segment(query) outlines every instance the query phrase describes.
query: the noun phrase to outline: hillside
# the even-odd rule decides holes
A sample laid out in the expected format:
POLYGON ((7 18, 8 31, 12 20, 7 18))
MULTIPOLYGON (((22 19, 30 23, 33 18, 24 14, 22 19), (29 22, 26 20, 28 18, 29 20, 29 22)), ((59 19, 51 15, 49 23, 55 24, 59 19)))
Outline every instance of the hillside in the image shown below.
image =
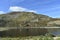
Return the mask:
MULTIPOLYGON (((50 17, 45 15, 33 13, 34 12, 12 12, 5 14, 1 14, 0 17, 0 27, 39 27, 50 26, 50 22, 56 20, 56 19, 50 17)), ((59 18, 59 20, 60 20, 60 19, 59 18)), ((52 23, 51 22, 51 24, 52 24, 52 23)))

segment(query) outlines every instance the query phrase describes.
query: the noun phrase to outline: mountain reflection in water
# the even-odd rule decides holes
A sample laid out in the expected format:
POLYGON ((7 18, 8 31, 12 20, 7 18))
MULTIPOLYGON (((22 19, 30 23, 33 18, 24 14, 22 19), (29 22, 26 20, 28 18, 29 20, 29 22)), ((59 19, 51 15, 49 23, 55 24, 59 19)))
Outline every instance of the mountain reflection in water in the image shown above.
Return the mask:
POLYGON ((56 36, 60 35, 60 28, 52 28, 47 30, 52 34, 56 36))

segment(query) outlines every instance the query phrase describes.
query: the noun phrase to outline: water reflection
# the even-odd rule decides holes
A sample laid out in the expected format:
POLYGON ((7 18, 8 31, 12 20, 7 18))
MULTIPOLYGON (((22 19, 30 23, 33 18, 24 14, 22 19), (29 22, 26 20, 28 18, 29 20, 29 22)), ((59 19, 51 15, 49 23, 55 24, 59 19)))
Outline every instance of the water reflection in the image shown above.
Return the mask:
POLYGON ((47 30, 52 34, 56 36, 59 36, 60 34, 60 28, 52 28, 47 30))

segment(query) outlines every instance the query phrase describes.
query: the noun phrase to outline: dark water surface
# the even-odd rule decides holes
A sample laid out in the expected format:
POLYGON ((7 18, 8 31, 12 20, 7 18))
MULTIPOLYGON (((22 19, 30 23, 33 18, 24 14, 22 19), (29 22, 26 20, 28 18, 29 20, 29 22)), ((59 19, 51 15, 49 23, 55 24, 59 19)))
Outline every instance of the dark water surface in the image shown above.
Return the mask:
MULTIPOLYGON (((48 29, 48 33, 49 32, 54 35, 56 35, 54 36, 60 35, 60 28, 45 28, 48 29)), ((20 28, 14 27, 9 27, 11 28, 7 27, 3 28, 1 26, 0 31, 4 31, 12 29, 22 29, 20 28)), ((34 27, 32 28, 22 28, 23 29, 33 29, 33 31, 35 34, 34 30, 35 31, 38 33, 39 32, 35 30, 38 29, 40 30, 41 29, 45 29, 43 28, 34 27)))
POLYGON ((47 30, 52 34, 56 35, 56 36, 60 35, 60 28, 52 28, 47 30))

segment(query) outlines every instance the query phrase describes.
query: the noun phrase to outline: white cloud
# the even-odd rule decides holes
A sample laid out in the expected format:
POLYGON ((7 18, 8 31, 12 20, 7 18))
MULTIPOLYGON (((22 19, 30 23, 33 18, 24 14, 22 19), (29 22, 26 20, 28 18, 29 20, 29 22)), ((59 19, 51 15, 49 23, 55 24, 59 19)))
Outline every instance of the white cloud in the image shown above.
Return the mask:
POLYGON ((17 11, 24 12, 22 11, 27 12, 35 12, 36 14, 36 11, 34 10, 30 10, 26 8, 16 6, 12 6, 9 8, 10 11, 14 11, 19 12, 17 11))
POLYGON ((14 7, 10 7, 9 10, 14 11, 25 11, 26 9, 21 7, 13 6, 14 7))
POLYGON ((38 11, 30 10, 27 12, 35 12, 36 13, 38 11))
POLYGON ((5 12, 4 11, 0 11, 0 14, 5 14, 5 12))

